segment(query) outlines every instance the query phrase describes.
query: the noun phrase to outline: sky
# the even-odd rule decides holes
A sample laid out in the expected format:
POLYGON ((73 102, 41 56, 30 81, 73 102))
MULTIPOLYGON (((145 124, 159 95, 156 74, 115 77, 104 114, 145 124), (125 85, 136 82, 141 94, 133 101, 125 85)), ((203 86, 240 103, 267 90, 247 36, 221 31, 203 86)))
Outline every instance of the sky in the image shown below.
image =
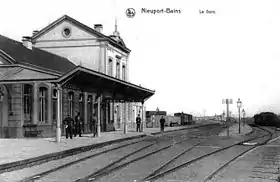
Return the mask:
POLYGON ((279 8, 280 2, 276 0, 135 0, 104 0, 100 1, 88 0, 73 1, 69 0, 50 0, 46 1, 36 0, 1 0, 0 23, 0 34, 4 35, 13 39, 20 41, 22 36, 30 36, 33 30, 40 30, 65 14, 91 27, 95 24, 103 24, 103 32, 107 35, 111 34, 114 30, 115 17, 117 17, 118 29, 127 46, 132 50, 129 58, 130 82, 155 90, 155 95, 148 99, 145 104, 147 110, 154 110, 158 108, 169 113, 182 112, 190 113, 197 116, 220 114, 226 109, 226 105, 222 103, 223 99, 228 98, 234 100, 229 109, 235 115, 238 111, 236 102, 239 97, 248 116, 264 111, 271 111, 280 114, 280 86, 279 82, 280 42, 280 13, 279 8), (143 13, 142 8, 153 10, 159 10, 169 8, 181 13, 143 13), (128 18, 125 13, 127 8, 134 8, 136 12, 135 18, 128 18))

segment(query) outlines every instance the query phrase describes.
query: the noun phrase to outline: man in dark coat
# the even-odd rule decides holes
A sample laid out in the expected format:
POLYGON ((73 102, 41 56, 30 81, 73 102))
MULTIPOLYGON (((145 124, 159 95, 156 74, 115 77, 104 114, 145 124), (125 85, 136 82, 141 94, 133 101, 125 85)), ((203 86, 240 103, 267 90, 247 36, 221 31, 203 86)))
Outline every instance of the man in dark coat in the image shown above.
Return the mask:
POLYGON ((65 126, 66 132, 66 138, 67 140, 69 136, 70 138, 71 140, 72 138, 72 136, 73 132, 72 134, 74 121, 70 116, 71 115, 68 115, 63 122, 65 126))
POLYGON ((163 116, 162 116, 160 120, 161 132, 165 131, 164 130, 164 128, 165 120, 163 116))
POLYGON ((137 126, 136 131, 139 132, 140 132, 141 119, 139 113, 138 116, 136 118, 136 124, 137 126))
POLYGON ((96 137, 97 135, 97 120, 95 116, 92 116, 91 124, 92 126, 93 137, 96 137))
POLYGON ((80 116, 80 112, 78 112, 75 118, 75 126, 76 124, 75 129, 76 130, 75 137, 78 133, 81 138, 82 123, 80 116))

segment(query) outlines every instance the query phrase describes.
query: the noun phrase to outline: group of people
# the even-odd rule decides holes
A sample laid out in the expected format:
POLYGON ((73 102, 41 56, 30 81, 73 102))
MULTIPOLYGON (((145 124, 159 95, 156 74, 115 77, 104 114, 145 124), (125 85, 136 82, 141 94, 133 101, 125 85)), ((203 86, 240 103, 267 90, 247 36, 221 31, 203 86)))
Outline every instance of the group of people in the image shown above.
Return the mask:
MULTIPOLYGON (((78 134, 81 138, 82 134, 82 129, 83 127, 82 122, 80 116, 80 112, 77 112, 77 114, 75 117, 75 119, 72 119, 70 115, 67 116, 63 122, 65 126, 66 134, 66 139, 67 139, 70 137, 71 140, 73 138, 73 134, 75 138, 78 134)), ((96 137, 97 135, 97 122, 96 117, 93 116, 91 119, 91 124, 93 133, 93 137, 96 137)), ((138 115, 136 118, 136 132, 140 132, 141 130, 141 118, 139 114, 138 115)), ((160 124, 161 132, 165 131, 164 130, 164 127, 165 121, 164 117, 162 116, 160 120, 160 124)))
MULTIPOLYGON (((63 122, 65 127, 66 133, 66 138, 67 140, 70 136, 70 139, 72 139, 74 135, 75 138, 78 134, 80 138, 82 136, 82 132, 83 124, 80 116, 80 112, 77 112, 77 116, 76 114, 75 119, 74 119, 70 117, 72 116, 68 115, 63 122)), ((91 122, 93 133, 94 138, 97 134, 97 122, 95 118, 96 117, 92 117, 91 122)))

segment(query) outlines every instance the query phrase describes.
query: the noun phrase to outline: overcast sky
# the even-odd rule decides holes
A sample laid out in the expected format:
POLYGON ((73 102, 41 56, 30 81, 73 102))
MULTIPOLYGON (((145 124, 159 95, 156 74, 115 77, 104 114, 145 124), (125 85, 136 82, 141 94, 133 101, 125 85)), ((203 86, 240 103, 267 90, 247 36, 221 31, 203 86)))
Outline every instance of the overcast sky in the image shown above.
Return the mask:
POLYGON ((280 43, 280 13, 279 8, 280 2, 276 0, 155 0, 104 0, 100 1, 86 0, 75 1, 67 0, 50 0, 46 1, 34 0, 1 0, 0 23, 0 33, 13 39, 20 41, 22 36, 31 35, 33 30, 41 29, 65 14, 91 27, 95 24, 103 24, 105 34, 113 34, 115 17, 117 17, 119 31, 126 44, 132 51, 130 57, 130 81, 148 88, 156 90, 156 94, 146 102, 147 110, 155 110, 157 106, 161 110, 165 110, 169 113, 182 111, 198 115, 204 115, 221 114, 226 107, 222 102, 222 98, 233 98, 233 104, 229 106, 233 114, 237 113, 236 101, 240 97, 244 107, 249 115, 262 111, 272 111, 280 114, 280 83, 279 79, 280 43), (141 12, 142 8, 161 10, 168 8, 178 10, 182 13, 166 13, 150 14, 141 12), (133 18, 128 18, 125 13, 127 8, 134 8, 137 15, 133 18), (215 11, 215 14, 199 13, 206 10, 215 11))

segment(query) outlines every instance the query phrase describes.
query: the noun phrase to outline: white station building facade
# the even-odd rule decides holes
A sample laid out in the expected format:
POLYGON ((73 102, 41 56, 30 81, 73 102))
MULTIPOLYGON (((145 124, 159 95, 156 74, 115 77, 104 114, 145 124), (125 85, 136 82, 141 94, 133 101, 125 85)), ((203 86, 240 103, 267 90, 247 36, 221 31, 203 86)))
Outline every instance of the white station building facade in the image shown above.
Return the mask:
POLYGON ((92 27, 87 26, 68 16, 66 14, 41 30, 33 32, 32 36, 23 37, 22 43, 0 35, 0 129, 0 137, 5 138, 19 138, 25 136, 25 126, 32 125, 36 125, 37 129, 42 131, 42 136, 47 137, 54 136, 59 129, 64 135, 65 131, 62 121, 69 115, 74 118, 78 112, 80 112, 83 125, 83 132, 87 133, 91 132, 92 127, 90 123, 91 117, 96 117, 98 121, 98 130, 102 132, 125 128, 124 126, 134 126, 136 115, 140 114, 145 125, 144 106, 144 102, 153 95, 155 91, 133 84, 129 82, 129 57, 131 50, 127 48, 117 29, 117 24, 113 35, 106 36, 102 33, 103 27, 101 24, 96 24, 92 27))

